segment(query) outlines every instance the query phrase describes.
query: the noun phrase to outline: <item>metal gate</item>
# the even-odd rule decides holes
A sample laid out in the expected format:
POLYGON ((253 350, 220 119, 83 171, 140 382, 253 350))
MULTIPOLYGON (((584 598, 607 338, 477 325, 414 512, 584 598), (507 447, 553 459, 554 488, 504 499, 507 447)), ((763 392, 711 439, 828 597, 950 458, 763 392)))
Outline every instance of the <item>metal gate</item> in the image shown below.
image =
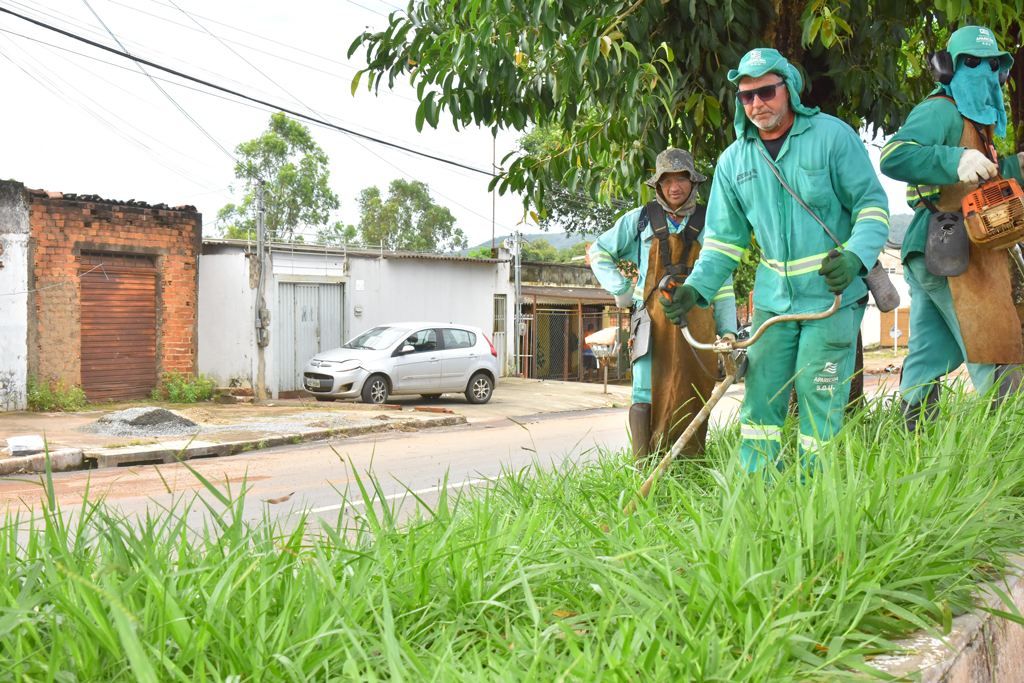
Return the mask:
POLYGON ((499 371, 501 376, 508 375, 507 362, 506 305, 506 294, 494 295, 493 340, 493 342, 498 355, 499 371))
POLYGON ((535 354, 534 365, 536 378, 574 380, 578 378, 580 366, 579 312, 572 309, 565 310, 549 308, 551 309, 538 309, 533 323, 535 338, 535 354))
POLYGON ((278 392, 298 390, 302 388, 300 376, 308 361, 318 353, 336 348, 344 343, 344 298, 343 285, 336 283, 305 283, 283 282, 279 284, 276 331, 277 346, 278 392))
POLYGON ((80 263, 81 285, 81 385, 89 401, 147 398, 157 385, 156 338, 156 291, 157 271, 153 259, 145 256, 105 253, 82 253, 80 263), (101 263, 103 268, 91 270, 101 263))

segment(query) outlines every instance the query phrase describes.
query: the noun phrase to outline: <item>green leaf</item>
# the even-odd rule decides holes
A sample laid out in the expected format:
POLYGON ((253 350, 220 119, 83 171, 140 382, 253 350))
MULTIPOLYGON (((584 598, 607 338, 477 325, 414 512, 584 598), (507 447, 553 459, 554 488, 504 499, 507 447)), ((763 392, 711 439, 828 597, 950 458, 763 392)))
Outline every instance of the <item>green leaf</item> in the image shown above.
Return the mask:
POLYGON ((709 120, 715 128, 720 128, 722 120, 720 103, 714 96, 709 96, 704 99, 707 106, 707 116, 709 120))
POLYGON ((363 70, 358 70, 352 80, 351 89, 351 95, 354 96, 359 85, 363 70))

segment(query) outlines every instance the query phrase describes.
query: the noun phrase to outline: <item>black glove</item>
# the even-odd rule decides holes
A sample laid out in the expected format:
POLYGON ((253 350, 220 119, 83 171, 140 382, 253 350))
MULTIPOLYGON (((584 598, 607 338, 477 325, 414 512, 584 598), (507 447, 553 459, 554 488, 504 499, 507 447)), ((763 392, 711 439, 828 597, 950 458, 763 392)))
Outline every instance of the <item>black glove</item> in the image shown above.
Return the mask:
POLYGON ((679 324, 681 317, 696 305, 697 297, 697 291, 691 286, 684 284, 672 288, 672 298, 669 302, 664 293, 659 297, 659 301, 666 316, 673 324, 679 324))

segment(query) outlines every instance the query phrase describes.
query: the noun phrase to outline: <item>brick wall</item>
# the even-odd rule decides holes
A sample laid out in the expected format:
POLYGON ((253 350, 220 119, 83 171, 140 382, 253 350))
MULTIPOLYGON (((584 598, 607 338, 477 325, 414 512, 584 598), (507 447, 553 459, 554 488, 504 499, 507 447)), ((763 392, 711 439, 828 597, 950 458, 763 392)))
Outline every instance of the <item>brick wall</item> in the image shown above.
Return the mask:
POLYGON ((157 372, 179 371, 184 373, 197 372, 197 257, 201 244, 202 216, 191 207, 178 207, 185 210, 131 206, 116 202, 90 201, 71 195, 29 190, 30 225, 33 269, 31 287, 38 290, 29 307, 29 372, 39 376, 56 376, 76 385, 81 383, 80 342, 81 319, 79 273, 79 259, 82 251, 145 255, 154 259, 159 275, 157 285, 157 372))

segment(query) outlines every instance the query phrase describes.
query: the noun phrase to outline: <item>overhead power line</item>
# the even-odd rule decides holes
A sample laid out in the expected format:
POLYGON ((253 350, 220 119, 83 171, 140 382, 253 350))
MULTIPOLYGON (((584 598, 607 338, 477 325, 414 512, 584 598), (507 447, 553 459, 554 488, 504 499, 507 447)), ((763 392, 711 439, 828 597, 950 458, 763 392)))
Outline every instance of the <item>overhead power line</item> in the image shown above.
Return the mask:
POLYGON ((172 74, 176 76, 237 97, 254 102, 274 110, 283 112, 296 118, 311 121, 354 137, 365 139, 395 149, 491 177, 495 177, 497 174, 465 164, 393 143, 349 129, 309 115, 279 106, 270 102, 249 96, 239 92, 132 55, 124 51, 116 49, 13 11, 5 7, 0 7, 0 11, 46 29, 141 64, 172 74))
POLYGON ((184 116, 206 137, 219 149, 238 165, 238 160, 195 119, 145 70, 140 61, 131 56, 117 37, 95 11, 87 0, 82 1, 104 29, 121 48, 123 53, 131 58, 136 62, 136 66, 146 75, 153 84, 178 110, 184 116))

